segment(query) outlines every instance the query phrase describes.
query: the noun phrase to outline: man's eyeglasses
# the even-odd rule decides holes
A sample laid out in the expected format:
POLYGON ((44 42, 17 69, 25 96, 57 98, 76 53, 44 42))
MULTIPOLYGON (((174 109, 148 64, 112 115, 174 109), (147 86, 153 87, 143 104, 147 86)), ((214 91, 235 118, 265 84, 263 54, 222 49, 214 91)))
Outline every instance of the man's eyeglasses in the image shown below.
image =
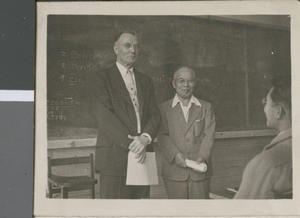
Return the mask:
POLYGON ((137 44, 126 43, 121 46, 124 46, 126 49, 130 49, 132 47, 136 50, 140 50, 140 46, 141 45, 137 44))
POLYGON ((265 96, 261 101, 261 102, 264 107, 267 103, 267 100, 265 96))
POLYGON ((196 81, 193 79, 186 80, 182 78, 178 78, 180 79, 175 79, 175 81, 176 81, 180 84, 186 84, 184 83, 191 84, 192 84, 196 81))

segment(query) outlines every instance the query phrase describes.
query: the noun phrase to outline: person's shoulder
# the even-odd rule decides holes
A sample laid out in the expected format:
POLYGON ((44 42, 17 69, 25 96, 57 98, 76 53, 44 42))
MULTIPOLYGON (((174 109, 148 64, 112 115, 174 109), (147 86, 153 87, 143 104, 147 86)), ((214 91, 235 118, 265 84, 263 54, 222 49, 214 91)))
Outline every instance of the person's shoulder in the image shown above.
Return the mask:
POLYGON ((272 160, 269 155, 268 155, 263 152, 261 152, 252 159, 250 161, 247 165, 245 169, 245 174, 250 175, 257 175, 255 176, 266 174, 264 173, 270 172, 270 169, 274 169, 274 164, 272 160))
POLYGON ((263 168, 267 169, 270 168, 275 168, 284 164, 286 164, 292 161, 292 154, 291 145, 284 143, 280 143, 282 144, 278 144, 271 148, 263 151, 252 159, 249 163, 249 168, 253 169, 256 168, 262 169, 263 168))
POLYGON ((116 66, 112 65, 111 66, 105 67, 100 67, 91 74, 92 75, 91 77, 92 79, 96 79, 99 78, 97 79, 103 78, 101 79, 108 78, 112 73, 113 72, 117 70, 116 66))
POLYGON ((160 105, 171 105, 173 101, 173 98, 172 98, 170 99, 169 99, 161 103, 160 105))
POLYGON ((266 159, 275 167, 291 162, 292 162, 292 147, 291 140, 287 140, 285 141, 280 143, 271 148, 268 149, 263 152, 264 158, 266 159))
POLYGON ((136 69, 134 69, 135 76, 136 75, 138 75, 141 79, 149 81, 152 81, 151 77, 145 73, 142 72, 136 69))
POLYGON ((159 108, 164 109, 172 105, 173 99, 173 98, 170 99, 165 101, 160 104, 159 103, 159 108))
POLYGON ((201 105, 205 107, 206 108, 211 108, 211 103, 207 101, 197 98, 201 105))
POLYGON ((108 73, 117 69, 118 68, 114 65, 110 65, 110 66, 103 67, 99 67, 96 71, 95 69, 95 74, 104 74, 108 73))

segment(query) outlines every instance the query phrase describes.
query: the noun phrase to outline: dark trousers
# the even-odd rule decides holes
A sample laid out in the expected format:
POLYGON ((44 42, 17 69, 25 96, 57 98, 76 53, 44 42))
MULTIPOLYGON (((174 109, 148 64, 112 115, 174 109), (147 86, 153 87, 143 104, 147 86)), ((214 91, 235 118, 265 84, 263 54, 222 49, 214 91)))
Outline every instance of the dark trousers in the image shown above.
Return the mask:
POLYGON ((135 199, 150 198, 150 186, 138 186, 126 185, 126 177, 116 176, 102 175, 101 173, 100 178, 100 198, 103 199, 135 199))
POLYGON ((193 181, 190 177, 185 181, 176 181, 165 178, 164 177, 164 182, 167 194, 169 199, 209 199, 210 185, 210 179, 203 180, 197 181, 193 181))

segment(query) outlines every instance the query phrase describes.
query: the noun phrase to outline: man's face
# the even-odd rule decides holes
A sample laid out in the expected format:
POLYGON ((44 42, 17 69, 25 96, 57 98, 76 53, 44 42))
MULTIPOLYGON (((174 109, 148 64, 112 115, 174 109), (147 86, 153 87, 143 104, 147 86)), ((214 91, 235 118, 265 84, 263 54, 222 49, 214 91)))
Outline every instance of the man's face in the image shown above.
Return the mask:
POLYGON ((276 128, 278 119, 278 105, 275 105, 271 98, 270 94, 272 93, 273 89, 274 88, 272 88, 267 95, 263 100, 264 107, 264 111, 267 121, 267 126, 272 128, 276 128))
POLYGON ((187 99, 191 98, 192 95, 194 90, 195 84, 195 76, 191 69, 184 67, 179 69, 175 72, 173 81, 172 83, 178 95, 181 99, 187 99))
POLYGON ((137 36, 135 36, 129 33, 125 33, 121 35, 119 39, 115 44, 114 46, 114 50, 116 54, 118 62, 123 65, 123 66, 128 68, 132 67, 136 60, 138 55, 139 49, 139 44, 137 36))

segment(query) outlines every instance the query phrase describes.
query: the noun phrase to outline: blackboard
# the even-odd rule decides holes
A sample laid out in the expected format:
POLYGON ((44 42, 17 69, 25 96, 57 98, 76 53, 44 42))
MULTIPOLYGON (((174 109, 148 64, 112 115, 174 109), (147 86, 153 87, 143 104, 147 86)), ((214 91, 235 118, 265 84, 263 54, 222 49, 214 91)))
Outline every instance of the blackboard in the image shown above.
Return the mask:
MULTIPOLYGON (((174 69, 180 65, 189 65, 195 69, 197 78, 197 87, 195 91, 195 96, 208 101, 212 103, 216 115, 217 131, 233 131, 266 128, 263 110, 260 104, 260 100, 268 91, 270 78, 274 77, 274 69, 289 69, 290 64, 289 37, 288 31, 265 28, 229 22, 224 22, 197 16, 117 16, 83 15, 48 15, 47 51, 47 98, 48 128, 55 128, 60 126, 81 127, 95 127, 95 120, 90 109, 90 101, 87 89, 91 79, 91 73, 115 64, 115 56, 113 50, 113 39, 116 34, 125 29, 135 30, 139 34, 141 41, 141 50, 135 67, 141 72, 147 74, 154 82, 155 93, 158 104, 174 96, 171 80, 174 69), (277 60, 283 60, 279 64, 277 60)), ((286 70, 281 72, 291 73, 286 70)))

